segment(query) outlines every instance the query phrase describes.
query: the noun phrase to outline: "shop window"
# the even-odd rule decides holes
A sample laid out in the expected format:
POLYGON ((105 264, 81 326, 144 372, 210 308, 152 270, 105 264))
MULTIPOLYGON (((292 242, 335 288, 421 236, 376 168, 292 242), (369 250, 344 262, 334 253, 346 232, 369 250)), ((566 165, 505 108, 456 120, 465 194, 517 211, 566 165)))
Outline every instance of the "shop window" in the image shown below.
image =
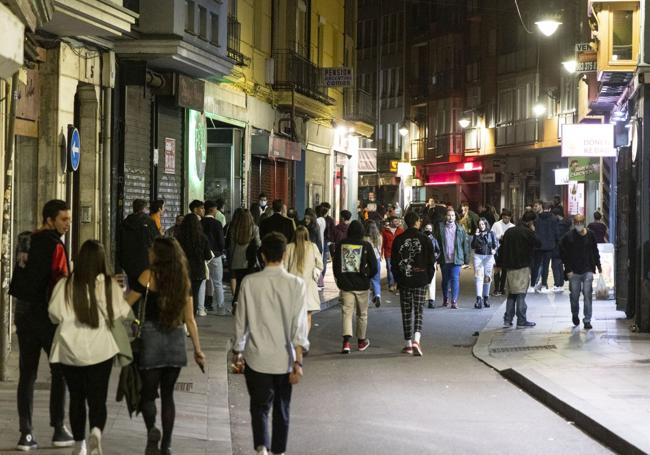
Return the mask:
POLYGON ((633 48, 633 11, 629 10, 614 10, 612 13, 612 51, 611 49, 612 60, 616 61, 625 60, 632 60, 633 48))

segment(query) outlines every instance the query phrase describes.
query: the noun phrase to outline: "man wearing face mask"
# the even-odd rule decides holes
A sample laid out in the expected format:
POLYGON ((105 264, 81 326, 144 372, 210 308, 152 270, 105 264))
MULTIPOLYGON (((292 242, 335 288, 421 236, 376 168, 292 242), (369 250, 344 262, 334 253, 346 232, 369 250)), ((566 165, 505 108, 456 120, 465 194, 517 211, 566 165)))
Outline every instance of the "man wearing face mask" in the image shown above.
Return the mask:
POLYGON ((265 193, 260 193, 258 197, 258 201, 252 204, 250 210, 251 214, 253 217, 255 224, 259 226, 260 221, 267 208, 267 197, 265 193))
POLYGON ((563 236, 560 242, 560 254, 564 267, 565 274, 569 281, 570 287, 570 298, 573 325, 577 327, 580 323, 579 314, 579 302, 580 294, 583 293, 584 304, 583 313, 584 317, 583 321, 585 330, 592 329, 591 321, 592 313, 592 292, 593 276, 597 268, 599 273, 603 273, 595 235, 585 227, 585 217, 581 215, 575 215, 573 225, 573 229, 563 236))

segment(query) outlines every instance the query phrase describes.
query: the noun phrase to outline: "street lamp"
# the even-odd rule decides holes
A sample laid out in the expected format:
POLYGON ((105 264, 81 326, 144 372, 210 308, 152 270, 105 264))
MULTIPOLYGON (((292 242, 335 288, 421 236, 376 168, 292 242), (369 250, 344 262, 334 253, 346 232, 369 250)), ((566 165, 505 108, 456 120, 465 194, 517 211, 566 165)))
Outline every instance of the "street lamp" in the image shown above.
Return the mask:
POLYGON ((533 109, 533 114, 538 118, 544 115, 546 111, 546 107, 543 103, 538 103, 533 106, 532 111, 533 109))
POLYGON ((409 131, 407 127, 403 125, 403 126, 400 127, 398 131, 401 136, 404 137, 408 135, 409 131))
POLYGON ((554 34, 562 23, 554 19, 546 19, 539 21, 535 22, 535 24, 541 32, 543 34, 547 37, 549 37, 554 34))
POLYGON ((576 72, 577 68, 577 62, 574 58, 574 60, 563 61, 562 64, 565 70, 570 74, 572 74, 576 72))
POLYGON ((466 118, 461 118, 458 122, 459 126, 463 129, 467 128, 470 124, 470 120, 466 118))

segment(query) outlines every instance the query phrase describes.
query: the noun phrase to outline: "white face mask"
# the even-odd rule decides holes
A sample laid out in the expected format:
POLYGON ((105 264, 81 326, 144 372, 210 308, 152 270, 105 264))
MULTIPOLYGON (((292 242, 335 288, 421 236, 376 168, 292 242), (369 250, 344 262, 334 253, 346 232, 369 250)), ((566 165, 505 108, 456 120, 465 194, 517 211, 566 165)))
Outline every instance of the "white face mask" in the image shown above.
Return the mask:
POLYGON ((584 229, 585 225, 583 224, 576 224, 575 223, 574 228, 577 232, 581 232, 584 229))
POLYGON ((267 201, 265 200, 260 200, 259 203, 260 207, 265 208, 267 204, 267 201))

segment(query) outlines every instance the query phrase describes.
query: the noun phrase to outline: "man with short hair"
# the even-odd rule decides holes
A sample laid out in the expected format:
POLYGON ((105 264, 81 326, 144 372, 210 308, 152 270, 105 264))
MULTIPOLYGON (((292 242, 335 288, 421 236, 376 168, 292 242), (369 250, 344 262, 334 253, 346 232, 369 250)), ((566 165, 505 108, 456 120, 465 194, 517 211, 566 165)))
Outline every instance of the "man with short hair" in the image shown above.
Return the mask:
POLYGON ((595 211, 593 215, 595 221, 591 223, 586 228, 594 233, 597 243, 608 243, 608 229, 606 225, 602 220, 602 215, 599 211, 595 211))
POLYGON ((205 216, 205 212, 204 201, 194 199, 189 205, 189 208, 190 212, 196 215, 199 219, 199 220, 203 218, 205 216))
POLYGON ((573 223, 573 229, 562 238, 560 244, 560 253, 564 267, 565 273, 569 281, 570 289, 570 299, 573 325, 577 327, 580 323, 579 314, 579 299, 582 292, 584 301, 583 314, 583 323, 586 330, 592 329, 591 321, 592 315, 592 294, 593 276, 597 269, 599 274, 603 272, 596 238, 592 231, 586 228, 584 215, 575 215, 573 223))
POLYGON ((393 292, 397 291, 397 285, 392 270, 391 262, 392 250, 392 246, 395 238, 403 233, 405 231, 401 226, 401 222, 399 218, 392 216, 388 217, 388 226, 382 230, 382 253, 386 263, 387 276, 388 290, 393 292))
POLYGON ((225 251, 225 244, 223 228, 220 222, 216 219, 217 207, 217 202, 208 200, 204 203, 205 209, 205 216, 201 221, 204 232, 208 240, 209 247, 212 252, 213 256, 211 260, 207 262, 209 273, 207 283, 205 308, 210 312, 213 308, 213 303, 216 303, 216 307, 218 314, 223 315, 225 311, 224 306, 224 294, 222 282, 223 276, 223 255, 225 251))
POLYGON ((273 215, 270 216, 261 220, 259 224, 260 237, 262 238, 267 234, 273 232, 277 232, 284 235, 288 242, 292 241, 294 236, 295 228, 293 221, 287 217, 286 217, 281 214, 283 207, 283 202, 281 199, 277 199, 272 202, 273 215))
POLYGON ((419 231, 421 220, 419 215, 415 211, 406 213, 405 220, 407 228, 402 234, 396 237, 392 245, 391 262, 391 267, 400 292, 400 303, 403 326, 405 345, 401 352, 418 356, 423 355, 420 343, 423 318, 423 310, 429 286, 434 276, 436 259, 432 241, 419 231))
POLYGON ((349 210, 342 210, 340 213, 340 219, 339 224, 336 225, 332 236, 332 243, 330 243, 330 254, 332 254, 336 247, 336 244, 347 238, 348 229, 351 222, 352 214, 349 210))
POLYGON ((532 206, 532 211, 537 215, 541 214, 544 210, 544 202, 540 200, 535 200, 532 206))
POLYGON ((446 216, 446 221, 439 226, 437 239, 441 250, 439 261, 442 273, 442 279, 443 307, 450 306, 451 309, 457 309, 460 286, 460 272, 461 268, 468 268, 470 257, 470 242, 467 234, 461 225, 456 222, 456 213, 454 209, 450 207, 447 211, 446 216), (451 300, 449 296, 451 290, 451 300))
POLYGON ((525 299, 530 279, 530 259, 534 252, 540 245, 540 240, 534 235, 536 214, 532 211, 526 211, 519 224, 513 228, 507 230, 503 237, 500 253, 502 267, 507 270, 506 285, 508 292, 507 304, 504 316, 504 328, 512 327, 515 313, 517 317, 517 328, 535 327, 536 323, 526 320, 527 307, 525 299))
MULTIPOLYGON (((564 276, 564 270, 560 253, 559 244, 559 240, 553 252, 551 265, 554 281, 553 293, 562 293, 564 289, 564 285, 565 281, 564 276)), ((564 213, 561 206, 557 206, 552 209, 553 214, 558 219, 558 234, 557 236, 560 240, 571 230, 572 224, 570 220, 564 218, 564 213)))
POLYGON ((465 230, 468 236, 473 236, 478 228, 479 217, 476 213, 471 210, 467 201, 463 201, 461 205, 461 213, 459 223, 465 230))
POLYGON ((553 252, 557 246, 559 241, 558 234, 558 226, 557 217, 551 213, 552 203, 543 201, 542 206, 543 211, 537 215, 535 222, 535 233, 540 241, 540 246, 534 253, 533 267, 531 273, 531 285, 536 293, 542 292, 544 287, 548 291, 548 285, 549 265, 552 259, 553 252))
POLYGON ((263 192, 259 194, 257 202, 251 203, 250 212, 253 217, 255 224, 259 226, 261 220, 267 208, 267 195, 263 192))
POLYGON ((492 225, 491 231, 493 232, 497 240, 499 247, 495 256, 495 278, 494 276, 495 284, 494 295, 497 296, 503 295, 505 286, 506 276, 506 271, 502 268, 500 258, 500 245, 504 235, 507 230, 515 226, 511 221, 512 219, 512 212, 508 209, 503 209, 501 213, 501 219, 492 225))
POLYGON ((337 244, 333 259, 333 272, 341 294, 340 303, 341 307, 343 343, 341 353, 346 355, 351 351, 350 343, 353 333, 353 319, 356 312, 356 333, 358 341, 358 351, 365 351, 370 343, 367 336, 367 332, 370 280, 376 274, 378 269, 375 253, 370 243, 363 240, 365 231, 361 222, 356 220, 350 223, 347 238, 337 244))
MULTIPOLYGON (((64 200, 50 200, 42 208, 42 228, 30 234, 28 250, 21 252, 21 257, 13 272, 9 293, 17 299, 15 314, 15 321, 19 350, 19 377, 17 395, 17 403, 21 436, 17 445, 17 450, 28 451, 38 447, 33 431, 32 423, 34 392, 41 350, 49 356, 56 328, 49 319, 48 304, 53 289, 59 280, 67 276, 69 272, 68 256, 61 238, 69 231, 71 220, 70 208, 64 200)), ((54 429, 52 442, 55 447, 68 447, 74 444, 73 437, 64 425, 65 393, 65 383, 59 364, 50 364, 51 375, 50 392, 50 424, 54 429)))
POLYGON ((132 284, 136 282, 140 275, 149 266, 149 248, 153 245, 153 241, 161 235, 158 231, 154 222, 145 212, 147 205, 146 201, 136 198, 133 202, 133 213, 126 217, 122 222, 118 231, 117 248, 117 257, 118 263, 127 275, 128 282, 132 284))
POLYGON ((242 281, 235 321, 235 343, 233 349, 233 364, 240 364, 242 355, 246 363, 245 374, 247 389, 250 396, 250 410, 254 447, 258 454, 267 455, 269 448, 273 454, 284 454, 287 446, 292 386, 298 384, 303 375, 303 352, 309 349, 307 322, 306 288, 302 279, 288 273, 283 266, 287 240, 280 234, 274 232, 263 237, 260 252, 266 265, 262 271, 248 275, 242 281), (272 440, 269 434, 267 423, 270 407, 273 407, 272 440))

